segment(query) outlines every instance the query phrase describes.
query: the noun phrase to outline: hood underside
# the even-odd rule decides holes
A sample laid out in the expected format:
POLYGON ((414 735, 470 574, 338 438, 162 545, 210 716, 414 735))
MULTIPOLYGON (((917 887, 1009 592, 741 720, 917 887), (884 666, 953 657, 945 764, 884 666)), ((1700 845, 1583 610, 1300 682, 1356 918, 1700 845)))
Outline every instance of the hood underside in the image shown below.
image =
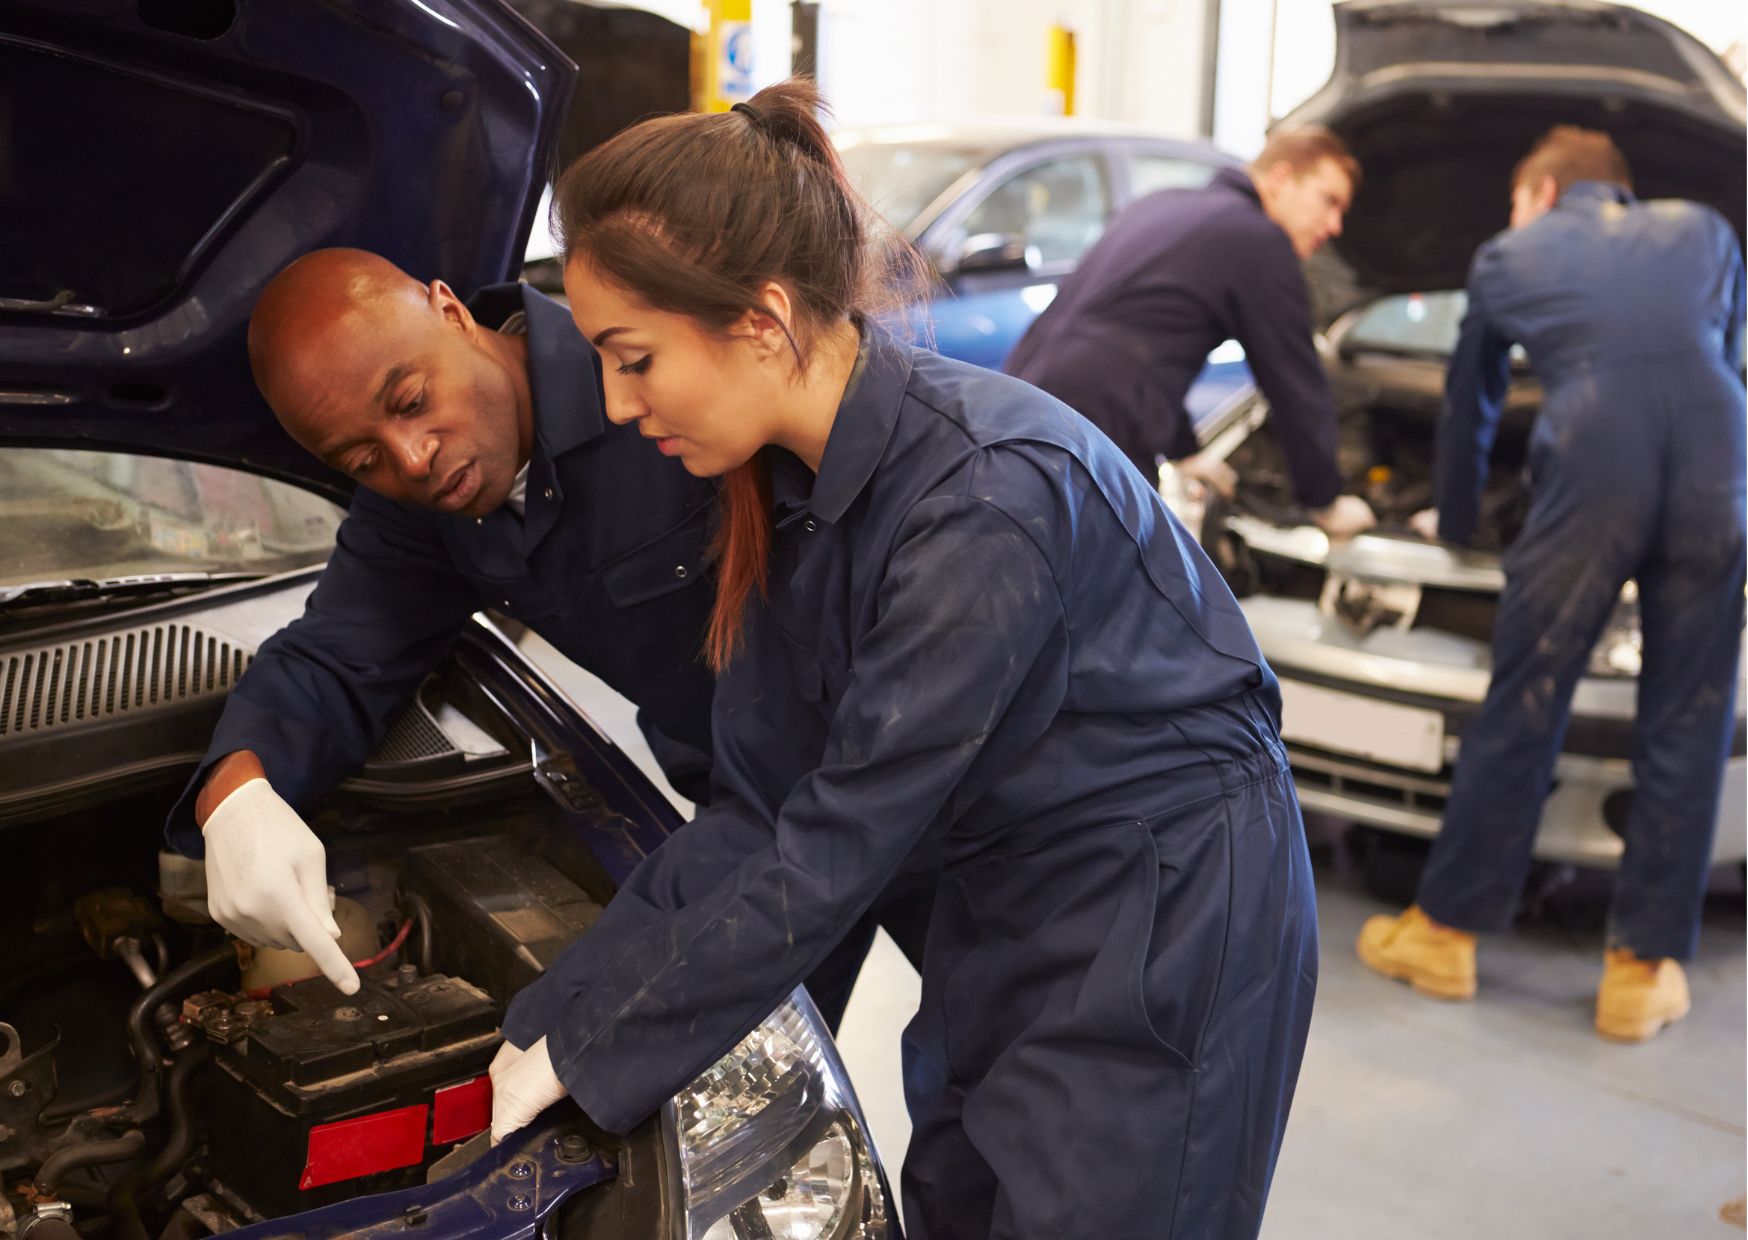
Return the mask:
POLYGON ((0 436, 7 442, 149 451, 242 466, 343 493, 346 485, 284 436, 250 380, 244 344, 249 309, 268 279, 302 253, 326 246, 353 246, 380 252, 419 279, 441 278, 465 293, 515 273, 576 71, 567 59, 500 0, 12 0, 0 39, 0 216, 19 223, 22 237, 0 253, 0 436))
POLYGON ((1381 3, 1357 0, 1337 7, 1337 65, 1327 86, 1281 122, 1283 126, 1318 123, 1336 130, 1363 165, 1364 181, 1333 250, 1358 289, 1373 294, 1460 287, 1476 247, 1508 224, 1511 171, 1535 141, 1558 123, 1607 131, 1624 151, 1641 198, 1681 197, 1712 205, 1743 232, 1744 110, 1742 86, 1710 51, 1679 29, 1634 10, 1603 4, 1381 3))

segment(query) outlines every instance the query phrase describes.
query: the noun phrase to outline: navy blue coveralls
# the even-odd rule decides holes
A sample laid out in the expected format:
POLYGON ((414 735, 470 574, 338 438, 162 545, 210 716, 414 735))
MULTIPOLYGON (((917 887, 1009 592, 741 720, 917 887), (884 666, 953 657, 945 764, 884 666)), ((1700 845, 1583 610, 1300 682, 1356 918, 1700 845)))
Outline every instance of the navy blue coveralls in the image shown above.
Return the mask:
MULTIPOLYGON (((579 335, 567 309, 523 284, 483 289, 469 304, 482 326, 495 329, 517 311, 525 311, 535 429, 523 517, 506 507, 478 519, 394 503, 359 487, 303 617, 265 642, 231 695, 205 757, 168 820, 171 845, 194 857, 204 852, 192 806, 213 762, 236 750, 254 750, 276 791, 295 807, 306 808, 361 765, 395 713, 448 650, 470 614, 490 607, 521 621, 638 706, 639 723, 672 785, 696 803, 709 797, 710 706, 714 683, 700 652, 713 597, 707 555, 715 509, 715 483, 691 477, 678 462, 652 452, 633 428, 615 427, 603 416, 598 355, 579 335)), ((912 963, 921 961, 930 892, 916 880, 894 887, 807 984, 831 1027, 840 1019, 877 924, 884 925, 912 963)))
POLYGON ((1117 217, 1017 345, 1004 369, 1056 396, 1100 427, 1153 484, 1160 455, 1176 461, 1199 448, 1184 398, 1211 352, 1226 339, 1238 339, 1270 408, 1269 425, 1281 446, 1298 500, 1309 509, 1326 508, 1343 490, 1337 458, 1338 419, 1327 378, 1313 346, 1310 307, 1302 267, 1288 236, 1264 211, 1253 182, 1243 170, 1223 169, 1204 188, 1165 190, 1140 199, 1117 217))
POLYGON ((509 1009, 505 1037, 524 1048, 544 1035, 557 1074, 590 1117, 612 1131, 640 1122, 773 1010, 905 864, 941 867, 916 1016, 904 1036, 905 1080, 914 1133, 903 1179, 911 1240, 993 1236, 1252 1236, 1257 1231, 1306 1036, 1317 970, 1314 896, 1302 825, 1278 731, 1278 688, 1218 571, 1101 434, 1030 385, 902 345, 872 327, 815 478, 793 457, 771 448, 775 514, 769 601, 750 609, 744 649, 718 684, 713 802, 694 827, 672 837, 633 874, 596 926, 509 1009))
POLYGON ((1709 208, 1678 201, 1639 202, 1617 185, 1580 181, 1541 220, 1489 240, 1476 254, 1468 281, 1468 308, 1450 370, 1436 457, 1440 537, 1461 544, 1472 536, 1509 375, 1511 344, 1522 342, 1545 393, 1531 442, 1532 505, 1525 528, 1503 557, 1506 580, 1494 628, 1492 681, 1484 705, 1465 731, 1450 801, 1417 899, 1434 920, 1476 932, 1505 928, 1521 893, 1577 681, 1627 579, 1637 580, 1644 646, 1632 759, 1635 787, 1608 939, 1644 958, 1692 956, 1733 720, 1744 601, 1744 389, 1737 370, 1743 309, 1743 258, 1730 225, 1709 208))

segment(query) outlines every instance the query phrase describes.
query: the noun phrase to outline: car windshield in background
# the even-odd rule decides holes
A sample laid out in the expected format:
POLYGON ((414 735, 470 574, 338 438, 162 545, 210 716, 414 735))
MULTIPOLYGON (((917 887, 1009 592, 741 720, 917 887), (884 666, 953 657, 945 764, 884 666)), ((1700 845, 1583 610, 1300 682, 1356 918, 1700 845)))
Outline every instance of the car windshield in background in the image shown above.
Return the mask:
POLYGON ((174 572, 279 572, 324 563, 330 553, 344 509, 296 487, 224 467, 131 454, 53 449, 7 449, 0 452, 0 586, 56 579, 125 577, 174 572))
POLYGON ((1448 356, 1454 350, 1467 301, 1464 290, 1447 290, 1433 293, 1418 293, 1386 297, 1364 309, 1344 338, 1345 347, 1355 349, 1448 356))
POLYGON ((972 150, 933 145, 857 142, 846 145, 840 153, 846 170, 857 189, 883 219, 899 231, 908 231, 921 212, 962 176, 978 164, 981 154, 972 150))

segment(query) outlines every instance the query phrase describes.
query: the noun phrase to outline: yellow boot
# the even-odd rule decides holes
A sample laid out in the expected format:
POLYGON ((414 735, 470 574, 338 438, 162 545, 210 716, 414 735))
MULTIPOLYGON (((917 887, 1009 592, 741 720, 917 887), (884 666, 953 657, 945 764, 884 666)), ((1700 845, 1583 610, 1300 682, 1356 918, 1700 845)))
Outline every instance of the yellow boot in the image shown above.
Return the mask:
POLYGON ((1682 966, 1672 958, 1641 960, 1630 949, 1618 948, 1605 952, 1605 967, 1597 997, 1596 1030, 1605 1039, 1621 1042, 1644 1042, 1663 1028, 1688 1014, 1691 1004, 1688 984, 1682 966))
POLYGON ((1445 1000, 1465 1000, 1473 998, 1476 988, 1475 935, 1435 923, 1417 906, 1411 906, 1399 916, 1376 915, 1365 921, 1355 946, 1361 962, 1384 976, 1409 982, 1418 994, 1445 1000))

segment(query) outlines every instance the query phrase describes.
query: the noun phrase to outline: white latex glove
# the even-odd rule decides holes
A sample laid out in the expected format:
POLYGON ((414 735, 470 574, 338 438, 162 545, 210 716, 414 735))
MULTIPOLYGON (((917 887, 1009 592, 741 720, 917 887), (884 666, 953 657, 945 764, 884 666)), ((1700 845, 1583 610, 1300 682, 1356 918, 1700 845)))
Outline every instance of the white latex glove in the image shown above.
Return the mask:
POLYGON ((264 779, 251 779, 230 793, 208 817, 203 827, 208 911, 230 933, 253 945, 305 952, 343 994, 359 991, 358 975, 338 943, 340 930, 332 914, 326 875, 325 850, 320 840, 264 779))
POLYGON ((1173 466, 1183 478, 1197 482, 1222 497, 1229 500, 1235 495, 1238 476, 1235 470, 1223 460, 1200 453, 1174 461, 1173 466))
POLYGON ((553 1071, 545 1040, 543 1036, 523 1052, 506 1041, 500 1049, 489 1068, 493 1094, 490 1142, 495 1146, 507 1136, 531 1123, 541 1112, 564 1097, 567 1091, 553 1071))
POLYGON ((1429 541, 1439 541, 1438 527, 1439 519, 1438 509, 1430 508, 1414 513, 1409 520, 1410 528, 1421 537, 1429 541))
POLYGON ((1376 526, 1376 518, 1370 506, 1362 499, 1353 495, 1341 495, 1329 506, 1312 514, 1313 520, 1333 540, 1345 540, 1376 526))

